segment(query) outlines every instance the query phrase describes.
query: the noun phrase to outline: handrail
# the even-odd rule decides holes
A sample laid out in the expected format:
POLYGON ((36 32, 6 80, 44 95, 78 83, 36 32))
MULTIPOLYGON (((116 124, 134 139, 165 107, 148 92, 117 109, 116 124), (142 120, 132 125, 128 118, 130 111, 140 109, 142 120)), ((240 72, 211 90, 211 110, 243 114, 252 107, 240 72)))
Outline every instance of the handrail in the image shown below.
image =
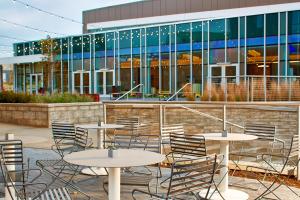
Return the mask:
MULTIPOLYGON (((179 106, 181 107, 192 112, 200 115, 214 120, 223 122, 223 119, 217 117, 201 112, 197 110, 192 109, 188 107, 181 105, 179 106)), ((239 128, 244 129, 244 126, 239 125, 225 120, 226 122, 226 123, 239 128)))
POLYGON ((180 92, 186 87, 189 85, 193 85, 191 83, 187 83, 182 87, 168 99, 166 100, 168 101, 172 100, 175 96, 177 96, 179 92, 180 92))
POLYGON ((136 86, 131 89, 115 100, 115 101, 119 101, 121 99, 126 96, 128 97, 129 94, 133 92, 132 91, 139 87, 143 87, 143 84, 140 84, 136 86))

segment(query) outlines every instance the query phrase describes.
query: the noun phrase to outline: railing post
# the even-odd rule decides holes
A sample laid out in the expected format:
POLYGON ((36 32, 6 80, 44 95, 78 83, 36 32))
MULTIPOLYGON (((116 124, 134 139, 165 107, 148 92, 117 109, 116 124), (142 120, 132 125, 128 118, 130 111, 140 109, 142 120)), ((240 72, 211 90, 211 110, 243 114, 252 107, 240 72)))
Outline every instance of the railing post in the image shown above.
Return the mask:
POLYGON ((292 83, 290 82, 292 82, 290 77, 288 78, 289 82, 288 80, 289 86, 289 93, 288 91, 289 97, 289 101, 291 101, 292 97, 291 99, 292 95, 292 92, 291 87, 292 89, 291 85, 292 83))
POLYGON ((226 106, 224 103, 223 108, 223 131, 226 130, 226 106))
POLYGON ((253 102, 254 96, 253 98, 254 93, 253 95, 254 91, 253 81, 253 77, 251 77, 251 102, 253 102))
POLYGON ((247 100, 249 103, 250 99, 250 94, 249 96, 250 90, 250 77, 247 77, 246 81, 245 85, 246 83, 247 93, 247 100))
POLYGON ((266 86, 267 82, 266 84, 266 78, 264 75, 264 100, 266 103, 267 99, 267 84, 266 86))
MULTIPOLYGON (((298 138, 300 138, 300 106, 298 106, 298 114, 297 112, 298 117, 296 118, 298 118, 297 122, 298 134, 298 138)), ((300 181, 300 162, 298 162, 297 165, 298 165, 297 168, 297 180, 300 181)), ((298 143, 298 161, 300 158, 300 143, 298 143)))
MULTIPOLYGON (((14 187, 9 187, 11 188, 10 190, 5 187, 5 196, 4 200, 12 200, 16 198, 14 189, 12 188, 14 187), (11 196, 12 194, 12 198, 11 196)), ((14 134, 8 133, 5 136, 5 140, 14 140, 14 134)), ((14 171, 15 169, 15 165, 8 165, 7 168, 8 172, 10 171, 14 171)))
POLYGON ((159 127, 160 141, 160 151, 161 155, 163 153, 162 146, 162 136, 161 132, 162 134, 163 119, 164 114, 163 113, 162 105, 160 103, 159 108, 159 127))

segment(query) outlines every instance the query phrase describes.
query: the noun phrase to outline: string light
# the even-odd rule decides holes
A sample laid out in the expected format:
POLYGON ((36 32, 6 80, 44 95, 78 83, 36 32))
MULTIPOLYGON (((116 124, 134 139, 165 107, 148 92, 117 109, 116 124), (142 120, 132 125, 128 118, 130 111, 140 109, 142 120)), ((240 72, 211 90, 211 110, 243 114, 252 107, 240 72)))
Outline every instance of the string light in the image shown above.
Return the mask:
POLYGON ((72 22, 72 23, 76 23, 79 24, 84 25, 83 23, 73 19, 59 15, 55 13, 47 11, 42 9, 29 4, 24 2, 20 0, 13 0, 13 3, 17 3, 16 2, 22 5, 26 6, 26 8, 30 8, 39 11, 37 12, 41 12, 58 18, 61 19, 72 22))
POLYGON ((24 39, 22 39, 14 37, 4 35, 0 35, 0 38, 4 38, 18 41, 27 41, 24 39))
POLYGON ((0 18, 0 22, 1 21, 5 23, 7 23, 18 26, 28 29, 33 30, 40 32, 42 32, 48 34, 50 34, 48 33, 58 35, 65 36, 65 34, 63 34, 55 32, 45 30, 29 26, 20 24, 15 22, 10 21, 2 18, 0 18))

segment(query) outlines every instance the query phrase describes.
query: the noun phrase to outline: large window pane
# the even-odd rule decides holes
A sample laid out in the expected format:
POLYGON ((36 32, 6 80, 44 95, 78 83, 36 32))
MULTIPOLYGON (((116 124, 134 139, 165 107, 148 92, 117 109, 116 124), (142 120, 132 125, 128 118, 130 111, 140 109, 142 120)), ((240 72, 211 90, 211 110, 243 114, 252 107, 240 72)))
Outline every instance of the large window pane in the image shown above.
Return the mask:
POLYGON ((193 23, 192 24, 192 76, 193 88, 193 92, 198 93, 200 93, 202 86, 202 22, 195 22, 193 23))
POLYGON ((146 29, 147 33, 146 35, 147 55, 147 69, 146 67, 147 75, 147 90, 146 88, 147 93, 151 93, 153 94, 158 93, 159 87, 159 31, 158 27, 152 27, 146 29))
POLYGON ((73 52, 73 71, 82 70, 82 37, 74 37, 72 38, 73 52))
POLYGON ((217 20, 212 20, 210 23, 209 29, 210 49, 210 64, 223 63, 225 62, 225 21, 224 19, 221 19, 217 20))
POLYGON ((289 62, 288 75, 294 75, 299 76, 300 74, 300 11, 293 11, 288 13, 288 28, 289 26, 288 33, 288 44, 289 62))
POLYGON ((191 37, 190 30, 191 26, 190 22, 185 24, 178 24, 177 27, 177 89, 179 89, 185 85, 185 84, 190 82, 190 74, 191 54, 191 37))
POLYGON ((266 75, 278 75, 278 13, 273 13, 275 14, 267 14, 266 17, 266 65, 266 75))
POLYGON ((122 90, 127 91, 129 91, 131 88, 131 31, 121 31, 120 33, 119 31, 120 43, 120 78, 121 86, 122 90))
POLYGON ((264 73, 264 15, 254 15, 256 16, 251 16, 247 17, 247 75, 263 75, 264 73))

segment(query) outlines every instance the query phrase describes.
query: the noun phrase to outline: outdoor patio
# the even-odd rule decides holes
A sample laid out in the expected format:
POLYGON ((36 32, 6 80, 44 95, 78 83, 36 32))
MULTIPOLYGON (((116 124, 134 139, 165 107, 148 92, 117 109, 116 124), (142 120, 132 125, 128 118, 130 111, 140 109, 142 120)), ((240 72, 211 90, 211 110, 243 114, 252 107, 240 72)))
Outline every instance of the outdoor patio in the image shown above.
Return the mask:
MULTIPOLYGON (((236 133, 244 133, 241 131, 236 131, 237 127, 236 120, 243 120, 241 115, 237 118, 231 118, 238 111, 232 109, 240 109, 241 105, 229 105, 227 109, 223 110, 222 106, 218 105, 213 106, 204 110, 192 107, 192 105, 186 105, 187 107, 179 107, 188 111, 190 114, 182 113, 180 121, 184 124, 184 131, 195 134, 193 131, 197 131, 206 136, 206 149, 209 154, 222 152, 222 146, 219 152, 219 146, 217 141, 211 141, 211 137, 208 133, 212 133, 224 125, 218 118, 223 118, 228 124, 227 128, 236 133), (206 119, 204 123, 209 124, 206 128, 207 132, 203 132, 202 124, 194 119, 195 115, 199 118, 203 117, 206 119), (188 124, 186 120, 191 121, 195 126, 188 124), (184 118, 189 115, 188 119, 184 118), (210 123, 206 120, 211 120, 210 123), (218 123, 214 124, 216 120, 218 123)), ((0 140, 4 140, 8 133, 13 134, 14 139, 19 139, 23 141, 24 153, 24 161, 29 160, 31 170, 41 168, 35 164, 37 160, 51 160, 60 159, 60 155, 50 149, 56 146, 53 138, 52 128, 39 128, 0 123, 0 140)), ((130 107, 129 105, 115 104, 109 102, 104 105, 104 114, 103 118, 106 123, 99 126, 109 125, 108 129, 115 129, 118 124, 122 124, 122 120, 130 118, 123 113, 130 115, 141 116, 142 120, 139 123, 138 127, 143 127, 148 120, 152 122, 151 129, 147 127, 140 130, 153 135, 160 133, 158 128, 161 119, 165 124, 170 124, 170 120, 177 124, 178 120, 174 114, 178 112, 176 105, 164 105, 164 109, 158 105, 151 105, 151 107, 146 103, 139 106, 130 107), (121 114, 124 118, 115 117, 121 114)), ((80 173, 73 177, 71 184, 77 187, 92 199, 109 199, 103 188, 103 183, 108 181, 108 176, 91 176, 80 173)), ((255 199, 266 190, 257 180, 246 177, 236 177, 241 173, 237 173, 232 177, 232 170, 229 176, 229 188, 244 192, 249 195, 249 199, 255 199), (256 190, 241 187, 260 188, 256 190)), ((276 119, 277 111, 283 116, 285 111, 290 113, 289 119, 293 122, 289 124, 291 130, 298 132, 293 128, 294 118, 294 107, 291 103, 291 107, 285 107, 281 105, 277 107, 271 105, 265 106, 261 106, 257 112, 265 112, 273 116, 272 121, 277 124, 282 116, 276 119)), ((300 188, 291 187, 298 196, 293 193, 285 186, 278 187, 278 182, 272 187, 277 188, 274 192, 275 196, 271 194, 265 196, 261 199, 271 198, 278 199, 300 199, 300 188)), ((92 142, 92 147, 96 149, 103 145, 99 143, 99 139, 97 130, 87 123, 76 126, 85 128, 88 132, 88 136, 92 142)), ((148 187, 132 185, 121 185, 121 192, 120 199, 132 199, 132 193, 133 189, 147 190, 148 187)), ((156 192, 156 184, 160 185, 162 181, 170 177, 170 167, 162 166, 162 175, 159 179, 153 178, 150 183, 150 191, 156 192)), ((63 187, 67 185, 57 179, 52 185, 53 177, 46 173, 43 174, 38 180, 47 184, 52 184, 50 188, 63 187)), ((214 181, 219 187, 220 179, 224 172, 216 170, 214 181)), ((81 194, 76 191, 71 191, 70 193, 73 199, 85 199, 81 194)), ((158 175, 157 168, 151 164, 149 168, 153 175, 158 175)), ((239 163, 240 167, 245 170, 242 166, 253 162, 253 158, 239 163)), ((145 172, 139 167, 134 167, 134 173, 142 174, 145 172)), ((158 190, 158 192, 166 192, 168 188, 168 183, 158 190)), ((286 128, 279 124, 275 127, 280 127, 277 132, 286 131, 286 128)), ((137 199, 145 199, 149 196, 143 195, 136 195, 137 199)), ((4 187, 1 185, 0 195, 4 196, 4 187)), ((60 176, 65 180, 69 180, 69 175, 60 176)), ((243 109, 254 109, 249 106, 242 105, 243 109)), ((257 120, 260 121, 259 117, 264 118, 265 113, 261 113, 257 120)), ((264 185, 269 186, 272 182, 264 181, 264 185)), ((233 169, 233 163, 229 161, 229 167, 233 169)), ((290 178, 296 182, 297 177, 291 176, 290 178)), ((67 162, 69 158, 67 154, 64 158, 67 162)), ((218 158, 220 163, 224 163, 222 159, 218 158)), ((192 138, 184 138, 186 142, 192 138)), ((197 199, 190 195, 189 199, 197 199)), ((31 174, 30 178, 37 174, 31 174)), ((194 191, 198 193, 201 189, 194 191)), ((245 138, 237 140, 247 140, 245 138)), ((133 131, 126 129, 127 132, 133 131)), ((287 174, 287 171, 282 172, 287 174)), ((294 175, 297 172, 293 171, 294 175)))

